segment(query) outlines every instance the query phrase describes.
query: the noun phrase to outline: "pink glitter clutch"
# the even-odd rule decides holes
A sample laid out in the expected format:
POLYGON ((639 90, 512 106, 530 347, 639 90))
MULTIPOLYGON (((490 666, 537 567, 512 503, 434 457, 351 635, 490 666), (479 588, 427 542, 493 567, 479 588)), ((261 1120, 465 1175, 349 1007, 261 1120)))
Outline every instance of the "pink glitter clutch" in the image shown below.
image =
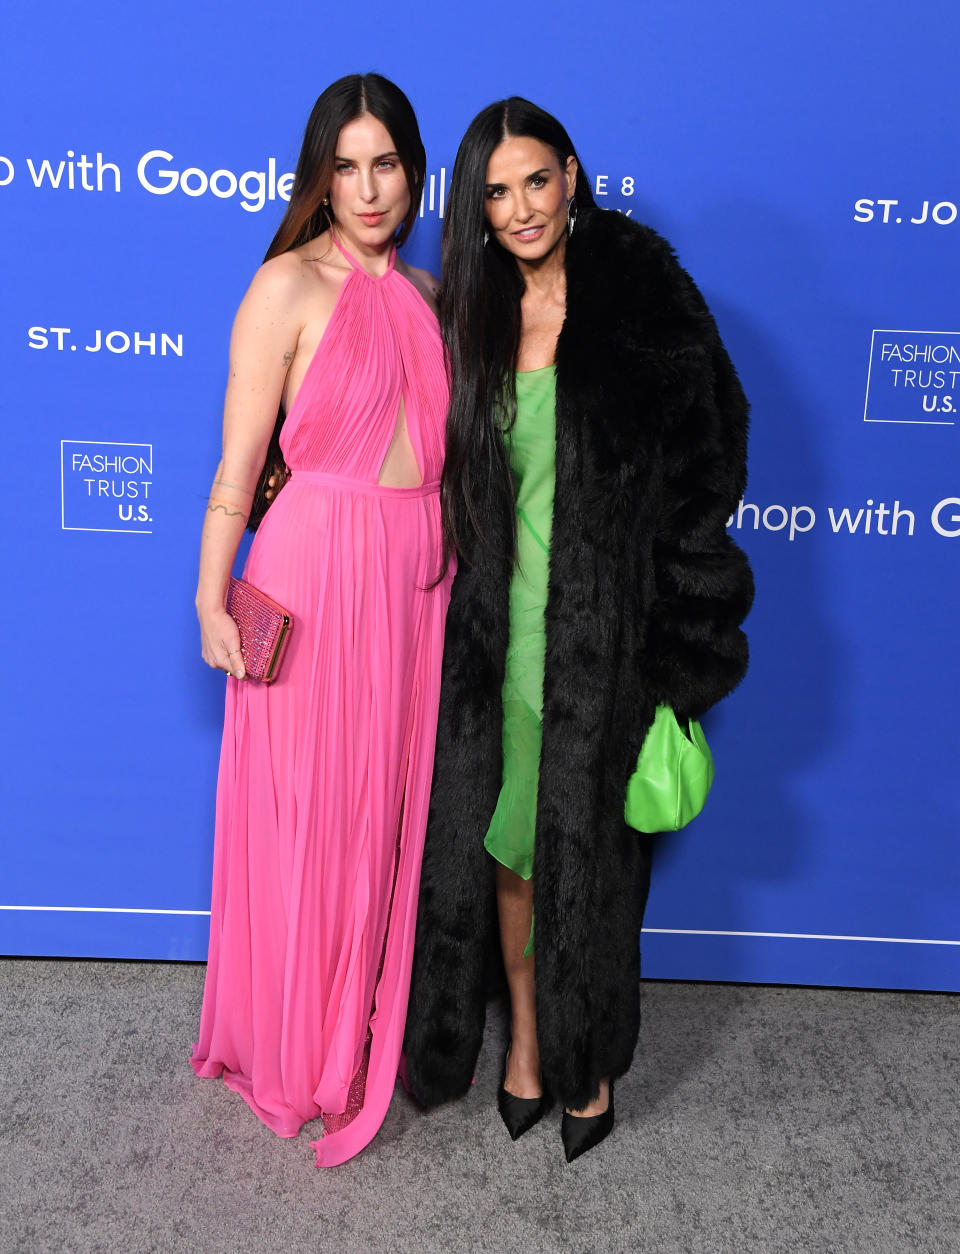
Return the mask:
POLYGON ((240 635, 240 644, 246 672, 249 677, 267 684, 276 679, 293 623, 289 613, 259 590, 243 580, 231 577, 225 607, 237 624, 240 635))

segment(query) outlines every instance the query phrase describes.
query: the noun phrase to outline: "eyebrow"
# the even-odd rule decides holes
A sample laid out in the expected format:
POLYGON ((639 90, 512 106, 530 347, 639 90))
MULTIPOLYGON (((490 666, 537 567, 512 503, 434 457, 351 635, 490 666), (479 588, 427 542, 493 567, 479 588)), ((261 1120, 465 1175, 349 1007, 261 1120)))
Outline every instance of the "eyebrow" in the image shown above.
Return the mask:
MULTIPOLYGON (((398 151, 392 150, 387 152, 379 154, 372 159, 375 163, 388 157, 392 157, 400 159, 398 151)), ((334 159, 341 162, 356 163, 357 159, 352 157, 343 156, 336 154, 334 159)))
MULTIPOLYGON (((551 172, 550 167, 542 167, 531 172, 524 176, 525 180, 544 174, 548 174, 551 172)), ((497 183, 488 183, 485 185, 487 189, 492 189, 505 186, 501 181, 497 183)))

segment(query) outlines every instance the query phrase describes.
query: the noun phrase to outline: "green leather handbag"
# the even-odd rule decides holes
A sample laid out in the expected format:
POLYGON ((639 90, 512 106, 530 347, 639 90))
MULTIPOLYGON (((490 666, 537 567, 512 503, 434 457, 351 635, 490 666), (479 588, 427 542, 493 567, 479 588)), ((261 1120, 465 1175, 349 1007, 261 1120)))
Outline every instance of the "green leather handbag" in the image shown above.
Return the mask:
POLYGON ((657 706, 655 718, 641 747, 635 771, 628 782, 625 805, 625 820, 630 827, 645 833, 676 831, 685 826, 701 812, 713 782, 715 771, 713 758, 699 721, 689 720, 686 732, 679 724, 670 705, 657 706))

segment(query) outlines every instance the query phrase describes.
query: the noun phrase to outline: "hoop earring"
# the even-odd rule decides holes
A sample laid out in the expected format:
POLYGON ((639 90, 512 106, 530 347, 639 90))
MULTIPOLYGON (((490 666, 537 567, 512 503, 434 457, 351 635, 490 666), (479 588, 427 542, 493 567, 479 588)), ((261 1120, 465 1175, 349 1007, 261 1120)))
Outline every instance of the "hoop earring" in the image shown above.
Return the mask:
POLYGON ((577 206, 574 196, 567 203, 567 233, 568 237, 572 236, 575 226, 577 218, 577 206))

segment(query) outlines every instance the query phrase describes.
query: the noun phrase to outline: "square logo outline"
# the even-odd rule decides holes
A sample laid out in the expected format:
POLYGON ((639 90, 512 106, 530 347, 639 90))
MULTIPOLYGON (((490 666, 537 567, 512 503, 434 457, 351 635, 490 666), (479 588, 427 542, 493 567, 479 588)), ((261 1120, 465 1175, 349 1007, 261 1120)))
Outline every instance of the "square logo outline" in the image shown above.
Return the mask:
POLYGON ((64 453, 66 445, 95 445, 105 447, 117 447, 150 449, 151 477, 153 472, 153 444, 146 442, 82 440, 61 438, 60 442, 61 452, 61 530, 112 533, 153 534, 153 528, 118 528, 82 527, 68 526, 65 522, 65 484, 64 453))
POLYGON ((929 425, 952 426, 956 425, 956 419, 949 420, 939 419, 914 419, 874 418, 868 417, 874 353, 877 334, 937 336, 960 336, 960 331, 933 331, 884 328, 872 329, 865 398, 863 422, 868 423, 905 425, 929 425))

